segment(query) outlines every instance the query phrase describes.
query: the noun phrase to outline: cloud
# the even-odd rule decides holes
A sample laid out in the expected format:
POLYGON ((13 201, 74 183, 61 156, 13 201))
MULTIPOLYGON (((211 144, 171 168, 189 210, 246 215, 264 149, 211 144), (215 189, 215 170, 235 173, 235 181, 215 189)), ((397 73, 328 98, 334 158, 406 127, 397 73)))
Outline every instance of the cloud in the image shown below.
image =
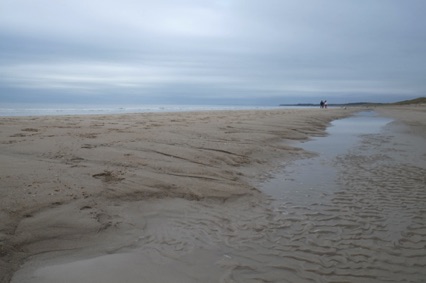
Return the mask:
POLYGON ((323 97, 327 94, 343 101, 351 99, 424 96, 426 85, 423 79, 426 57, 426 20, 422 15, 426 2, 415 0, 405 2, 390 0, 324 1, 304 0, 300 1, 220 0, 211 1, 185 0, 176 1, 96 0, 90 1, 2 0, 0 13, 0 87, 22 95, 35 93, 42 98, 42 90, 66 93, 71 96, 98 95, 106 96, 113 92, 143 97, 171 97, 201 101, 215 98, 224 100, 273 100, 323 97))

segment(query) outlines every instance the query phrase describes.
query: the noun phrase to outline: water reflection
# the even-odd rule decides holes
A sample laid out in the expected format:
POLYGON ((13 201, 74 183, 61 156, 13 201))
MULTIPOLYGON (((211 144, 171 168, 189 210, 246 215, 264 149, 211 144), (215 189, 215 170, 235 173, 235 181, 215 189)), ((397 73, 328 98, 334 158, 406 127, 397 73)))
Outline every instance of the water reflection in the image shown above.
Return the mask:
POLYGON ((327 131, 328 135, 324 137, 315 138, 299 145, 305 150, 316 153, 317 157, 295 161, 291 165, 285 167, 285 171, 282 175, 278 175, 263 186, 263 191, 277 199, 284 199, 288 202, 297 203, 300 205, 308 205, 337 190, 336 175, 338 169, 332 163, 336 157, 346 153, 358 143, 359 143, 363 135, 379 133, 381 128, 393 120, 381 117, 372 111, 365 111, 358 113, 352 117, 339 120, 333 121, 327 131))
POLYGON ((418 159, 426 155, 426 150, 399 141, 401 137, 385 130, 386 126, 393 120, 378 117, 375 112, 363 112, 353 117, 335 121, 329 129, 327 137, 318 138, 300 145, 305 149, 318 153, 317 157, 301 160, 285 167, 283 172, 263 186, 263 190, 275 200, 273 204, 276 212, 285 219, 290 226, 275 231, 283 246, 280 252, 284 265, 293 267, 289 273, 293 275, 295 282, 426 282, 426 191, 424 185, 424 167, 400 157, 416 149, 418 159))

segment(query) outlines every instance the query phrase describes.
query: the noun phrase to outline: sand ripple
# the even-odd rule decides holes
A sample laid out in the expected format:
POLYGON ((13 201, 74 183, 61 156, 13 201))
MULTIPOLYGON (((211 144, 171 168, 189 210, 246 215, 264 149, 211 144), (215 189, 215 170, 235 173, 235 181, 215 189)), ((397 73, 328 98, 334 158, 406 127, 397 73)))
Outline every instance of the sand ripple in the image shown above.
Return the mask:
MULTIPOLYGON (((393 137, 383 134, 364 136, 361 145, 348 154, 337 157, 333 164, 338 168, 337 191, 332 192, 309 206, 303 206, 296 203, 282 203, 277 210, 284 215, 275 222, 291 223, 286 229, 278 228, 273 232, 276 245, 270 245, 274 255, 263 268, 267 271, 263 277, 264 282, 425 282, 426 278, 426 170, 422 159, 424 149, 413 144, 399 144, 393 137), (415 160, 415 154, 419 157, 416 162, 405 163, 404 160, 415 160), (278 274, 274 278, 271 274, 278 274)), ((237 272, 242 283, 249 279, 257 282, 253 277, 237 272)))
MULTIPOLYGON (((167 282, 173 278, 173 282, 424 282, 426 278, 426 195, 423 169, 415 166, 400 167, 387 160, 354 152, 335 161, 341 169, 338 181, 340 189, 324 196, 308 207, 294 202, 283 202, 277 207, 257 202, 255 198, 246 197, 231 201, 197 201, 169 199, 149 202, 131 202, 123 215, 120 207, 108 207, 108 214, 116 217, 118 225, 130 227, 123 236, 135 240, 113 250, 113 254, 99 257, 83 262, 47 267, 38 271, 41 280, 32 282, 53 282, 64 278, 73 278, 68 282, 77 282, 88 278, 75 276, 101 269, 106 281, 123 280, 130 282, 167 282), (119 277, 113 277, 117 268, 120 272, 119 277), (145 215, 144 219, 138 219, 138 215, 145 215), (116 268, 109 271, 108 266, 116 268)), ((100 278, 92 273, 89 278, 100 278)))
MULTIPOLYGON (((89 213, 99 218, 103 215, 109 216, 102 222, 107 224, 105 230, 100 229, 95 237, 99 238, 99 247, 90 246, 94 252, 87 251, 83 260, 81 253, 76 252, 77 256, 50 253, 40 257, 34 266, 29 262, 15 274, 12 282, 160 282, 388 282, 426 282, 426 208, 425 149, 423 143, 416 144, 417 140, 405 140, 386 132, 378 134, 365 135, 358 147, 332 160, 332 165, 337 169, 336 177, 328 190, 309 192, 303 200, 287 197, 277 201, 254 195, 228 199, 208 198, 201 201, 171 198, 128 201, 123 202, 120 198, 107 198, 111 202, 99 209, 95 204, 81 208, 78 213, 89 213)), ((55 223, 59 228, 61 223, 57 217, 55 223)))

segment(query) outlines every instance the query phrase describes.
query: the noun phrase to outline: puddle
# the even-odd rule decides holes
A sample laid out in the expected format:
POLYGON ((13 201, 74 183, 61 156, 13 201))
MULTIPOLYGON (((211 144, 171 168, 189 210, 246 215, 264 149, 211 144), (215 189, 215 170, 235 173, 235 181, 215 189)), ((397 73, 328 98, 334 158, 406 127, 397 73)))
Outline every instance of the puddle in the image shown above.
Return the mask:
POLYGON ((301 147, 306 150, 316 152, 328 158, 332 158, 345 153, 351 148, 357 144, 363 135, 379 133, 385 125, 393 121, 393 120, 379 116, 375 111, 362 111, 351 117, 334 121, 332 122, 330 127, 327 130, 328 136, 316 138, 307 142, 301 144, 301 147))
POLYGON ((333 160, 337 157, 346 154, 361 141, 362 136, 372 134, 379 133, 383 127, 393 120, 381 117, 374 111, 364 111, 348 118, 333 121, 327 130, 328 136, 315 138, 298 145, 305 150, 317 154, 317 157, 299 160, 285 167, 283 172, 275 175, 273 179, 264 184, 261 190, 278 201, 279 205, 283 203, 297 205, 312 205, 322 198, 337 190, 336 177, 339 168, 333 167, 333 160))

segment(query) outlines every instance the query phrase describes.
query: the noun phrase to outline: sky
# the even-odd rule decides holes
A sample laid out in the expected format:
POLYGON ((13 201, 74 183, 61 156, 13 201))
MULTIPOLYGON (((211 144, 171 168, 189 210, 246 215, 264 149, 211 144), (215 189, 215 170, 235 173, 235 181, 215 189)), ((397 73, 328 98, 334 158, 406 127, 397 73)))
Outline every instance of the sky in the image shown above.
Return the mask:
POLYGON ((376 102, 392 102, 426 96, 426 1, 420 0, 199 0, 0 0, 0 103, 18 102, 33 103, 133 103, 180 104, 276 105, 287 103, 316 103, 326 98, 329 103, 339 103, 365 101, 376 102))

